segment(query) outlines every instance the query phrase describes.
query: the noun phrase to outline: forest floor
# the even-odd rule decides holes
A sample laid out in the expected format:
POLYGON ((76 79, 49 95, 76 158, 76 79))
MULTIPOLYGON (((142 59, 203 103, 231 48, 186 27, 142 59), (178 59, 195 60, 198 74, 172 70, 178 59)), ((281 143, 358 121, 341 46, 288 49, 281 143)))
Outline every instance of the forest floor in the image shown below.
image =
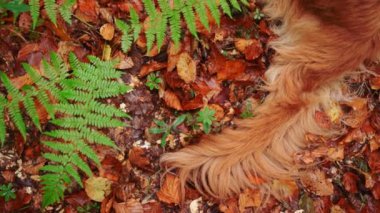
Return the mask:
MULTIPOLYGON (((97 189, 88 182, 84 189, 77 185, 73 185, 60 204, 47 207, 46 212, 252 212, 260 206, 260 212, 296 211, 302 209, 306 212, 376 212, 380 207, 380 78, 366 71, 357 72, 346 78, 343 90, 350 99, 338 102, 326 112, 317 112, 315 116, 320 125, 326 128, 338 128, 343 132, 337 138, 325 138, 307 134, 308 149, 297 155, 295 159, 305 164, 316 164, 310 176, 298 181, 274 181, 271 186, 283 190, 283 202, 272 197, 264 200, 257 191, 247 190, 233 198, 219 202, 201 195, 193 189, 187 187, 185 201, 180 203, 179 182, 174 173, 165 173, 165 169, 159 166, 159 157, 166 152, 173 152, 191 143, 197 143, 207 130, 207 122, 212 122, 210 134, 218 134, 223 128, 240 127, 233 124, 235 119, 249 119, 254 116, 255 107, 265 99, 266 93, 259 88, 263 85, 263 75, 270 65, 274 52, 266 44, 277 37, 270 31, 266 18, 255 17, 255 5, 251 5, 248 11, 233 18, 222 17, 220 26, 212 25, 210 31, 200 30, 199 41, 186 32, 178 50, 167 41, 161 50, 146 51, 146 41, 141 35, 127 55, 120 50, 120 33, 113 24, 113 17, 124 18, 130 3, 88 0, 86 4, 80 3, 75 7, 72 26, 58 19, 58 28, 46 19, 35 30, 31 30, 32 19, 28 13, 22 13, 15 22, 11 14, 0 15, 0 68, 20 87, 29 81, 20 63, 26 62, 38 69, 43 58, 48 58, 50 52, 55 51, 66 60, 69 52, 74 52, 80 60, 85 61, 87 55, 120 60, 117 68, 124 72, 122 79, 125 83, 132 86, 133 90, 125 95, 106 101, 125 110, 131 117, 128 126, 105 131, 116 143, 120 150, 101 147, 94 147, 101 160, 101 167, 92 172, 112 182, 112 187, 101 202, 95 202, 88 193, 98 190, 101 194, 103 189, 97 189), (156 127, 156 132, 149 130, 156 127), (204 115, 211 112, 211 116, 204 115)), ((40 169, 47 161, 40 155, 44 148, 40 145, 41 133, 31 124, 28 130, 28 137, 25 141, 13 125, 9 124, 7 141, 0 150, 0 186, 11 184, 16 196, 7 202, 0 195, 0 212, 41 212, 42 189, 39 183, 40 169)), ((368 62, 365 67, 374 73, 380 74, 380 65, 368 62)))

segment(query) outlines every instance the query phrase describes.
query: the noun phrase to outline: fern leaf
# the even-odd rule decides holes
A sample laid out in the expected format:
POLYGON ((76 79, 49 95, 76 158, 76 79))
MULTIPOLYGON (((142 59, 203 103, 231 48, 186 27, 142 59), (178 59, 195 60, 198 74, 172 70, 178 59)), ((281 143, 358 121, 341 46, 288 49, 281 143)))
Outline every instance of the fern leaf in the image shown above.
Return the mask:
POLYGON ((27 113, 30 117, 32 121, 39 130, 41 131, 41 127, 39 119, 39 116, 37 110, 35 106, 34 100, 31 96, 27 94, 24 98, 23 103, 27 113))
POLYGON ((64 198, 64 192, 66 188, 65 184, 60 181, 62 177, 62 174, 46 174, 41 176, 42 184, 44 185, 42 189, 43 191, 42 207, 46 207, 60 201, 64 198), (49 175, 51 175, 54 177, 49 177, 49 175))
POLYGON ((4 144, 6 135, 6 131, 5 116, 4 116, 6 104, 7 102, 6 98, 2 95, 0 93, 0 146, 2 146, 4 144))
POLYGON ((152 49, 155 39, 156 29, 153 17, 148 17, 150 18, 149 21, 147 29, 145 30, 145 34, 147 42, 147 49, 150 50, 152 49))
POLYGON ((18 99, 13 99, 9 105, 9 114, 13 122, 25 140, 26 140, 26 126, 24 122, 23 117, 21 113, 21 111, 19 107, 19 103, 18 99))
POLYGON ((69 165, 66 165, 64 169, 65 169, 66 173, 68 173, 82 188, 83 186, 83 182, 82 184, 81 178, 78 172, 72 165, 68 164, 69 165))
POLYGON ((12 99, 18 99, 22 98, 22 95, 17 88, 13 85, 8 77, 5 73, 1 72, 0 73, 0 80, 3 82, 4 86, 8 92, 12 97, 12 99))
POLYGON ((179 42, 181 38, 181 14, 178 12, 173 12, 169 18, 169 22, 170 28, 171 38, 176 46, 178 46, 179 42))
POLYGON ((209 22, 207 14, 207 10, 204 3, 203 4, 202 2, 198 4, 194 7, 198 16, 200 21, 205 28, 209 31, 210 31, 210 29, 209 22))
POLYGON ((241 11, 241 8, 237 0, 229 0, 232 6, 239 11, 241 11))
POLYGON ((81 157, 76 153, 73 153, 71 156, 71 161, 72 159, 71 163, 72 163, 84 172, 89 177, 93 176, 93 174, 90 168, 87 163, 83 161, 81 157))
POLYGON ((91 129, 89 128, 84 128, 86 127, 82 128, 81 127, 80 133, 90 142, 96 143, 102 145, 108 146, 113 148, 117 148, 114 142, 106 136, 99 132, 91 129))
POLYGON ((48 141, 43 141, 42 143, 46 146, 56 151, 63 152, 61 153, 68 154, 72 152, 75 151, 75 148, 73 144, 67 143, 56 142, 48 141))
POLYGON ((44 152, 43 157, 46 159, 57 163, 66 164, 69 160, 67 156, 65 155, 59 155, 51 153, 45 153, 44 152))
POLYGON ((133 37, 135 42, 137 40, 142 29, 142 27, 140 23, 139 17, 136 11, 132 8, 130 10, 130 19, 133 32, 133 37))
POLYGON ((58 77, 58 73, 55 72, 53 66, 50 65, 46 60, 42 60, 42 62, 44 73, 48 79, 57 79, 58 77))
POLYGON ((83 140, 79 140, 75 142, 79 151, 85 156, 90 159, 98 165, 96 166, 100 166, 100 162, 98 157, 97 155, 90 146, 88 146, 83 140))
POLYGON ((248 6, 249 4, 250 3, 246 0, 240 0, 244 5, 248 6))
POLYGON ((22 66, 27 73, 31 78, 32 81, 37 84, 40 83, 41 79, 42 79, 41 75, 39 75, 37 71, 30 65, 26 63, 22 63, 22 66))
MULTIPOLYGON (((50 60, 51 64, 54 69, 54 71, 58 74, 59 78, 58 80, 61 80, 67 77, 68 75, 68 69, 65 64, 63 60, 61 59, 57 53, 52 52, 50 55, 50 60)), ((50 80, 54 80, 56 79, 52 79, 50 80)))
POLYGON ((131 47, 133 42, 132 37, 129 33, 123 33, 122 37, 121 38, 121 47, 123 52, 126 53, 130 50, 131 47))
POLYGON ((167 23, 167 19, 161 12, 161 14, 157 16, 156 21, 157 21, 156 32, 157 46, 160 51, 160 47, 161 48, 166 36, 167 23))
POLYGON ((63 166, 61 165, 45 165, 41 168, 40 169, 40 170, 49 172, 54 173, 61 173, 65 171, 63 166))
POLYGON ((221 17, 220 12, 216 3, 215 0, 205 0, 206 3, 209 9, 212 16, 216 22, 218 26, 220 25, 220 21, 221 17))
POLYGON ((182 10, 183 15, 188 28, 191 34, 198 39, 196 24, 194 11, 192 5, 186 5, 182 10))
POLYGON ((155 19, 154 18, 156 15, 156 9, 155 4, 153 0, 142 0, 142 1, 144 5, 144 7, 149 17, 151 17, 151 19, 155 19))
POLYGON ((219 3, 220 1, 220 5, 224 13, 227 14, 231 19, 232 17, 232 15, 230 6, 227 1, 228 0, 220 0, 219 3))
POLYGON ((31 13, 32 20, 33 24, 32 22, 32 27, 34 30, 37 25, 38 20, 40 13, 40 1, 38 0, 29 0, 30 13, 31 13))
POLYGON ((45 109, 49 115, 50 118, 54 119, 55 115, 54 108, 50 103, 50 99, 46 92, 44 91, 39 91, 36 97, 37 97, 38 100, 42 105, 45 109))
POLYGON ((69 24, 71 24, 72 8, 74 5, 76 1, 74 0, 65 0, 60 6, 58 10, 59 10, 60 14, 65 21, 69 24))
POLYGON ((44 0, 44 5, 47 15, 54 25, 57 25, 57 4, 56 6, 55 0, 44 0))
POLYGON ((69 55, 68 60, 69 58, 69 63, 73 71, 78 70, 76 69, 80 69, 80 65, 81 63, 74 53, 72 52, 70 52, 69 55))

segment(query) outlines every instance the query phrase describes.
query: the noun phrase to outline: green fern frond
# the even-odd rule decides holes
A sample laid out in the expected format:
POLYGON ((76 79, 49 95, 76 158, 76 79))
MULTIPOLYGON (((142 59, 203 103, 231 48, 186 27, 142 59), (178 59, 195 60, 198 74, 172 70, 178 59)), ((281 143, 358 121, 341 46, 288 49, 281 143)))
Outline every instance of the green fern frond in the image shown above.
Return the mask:
POLYGON ((29 0, 30 14, 31 12, 32 22, 32 27, 34 30, 37 25, 38 21, 38 20, 40 13, 40 1, 38 0, 29 0))
POLYGON ((132 8, 130 10, 131 25, 133 32, 133 37, 135 42, 137 40, 142 29, 142 27, 140 23, 139 17, 136 11, 132 8))
POLYGON ((80 152, 82 154, 93 161, 94 162, 95 162, 97 166, 100 166, 100 161, 97 155, 91 147, 86 144, 83 140, 77 140, 79 141, 75 141, 77 148, 80 152))
POLYGON ((4 115, 7 102, 6 98, 2 95, 0 93, 0 146, 2 146, 4 144, 6 135, 6 130, 5 117, 4 115))
POLYGON ((155 39, 156 31, 156 27, 153 19, 149 19, 148 27, 147 28, 145 32, 145 34, 147 42, 146 41, 147 45, 147 49, 150 50, 152 49, 154 43, 156 38, 155 39))
POLYGON ((198 39, 198 35, 197 32, 195 16, 194 12, 193 7, 191 4, 187 4, 182 10, 183 15, 188 28, 191 34, 198 39))
POLYGON ((45 109, 49 115, 49 117, 53 119, 55 118, 55 114, 53 105, 50 103, 50 99, 46 92, 44 91, 39 91, 36 97, 37 99, 42 105, 45 109))
POLYGON ((86 175, 90 177, 94 175, 93 174, 90 168, 86 162, 84 161, 83 160, 78 154, 74 153, 71 156, 71 163, 78 167, 81 170, 85 173, 86 173, 86 175))
POLYGON ((233 7, 234 8, 239 11, 241 11, 241 8, 237 0, 229 0, 231 4, 233 7))
POLYGON ((45 165, 41 168, 40 169, 40 170, 54 173, 61 173, 65 171, 65 168, 61 165, 45 165))
POLYGON ((8 77, 5 73, 1 72, 0 73, 0 80, 3 82, 4 86, 10 95, 11 95, 12 99, 18 99, 23 96, 22 95, 17 88, 13 85, 8 77))
POLYGON ((41 127, 39 118, 38 114, 33 97, 29 94, 27 93, 26 97, 25 95, 24 98, 23 103, 27 113, 37 128, 41 131, 41 127))
POLYGON ((228 0, 219 0, 219 2, 223 12, 229 16, 231 18, 232 18, 232 14, 230 6, 228 2, 226 1, 228 0))
POLYGON ((56 0, 44 0, 44 5, 47 15, 54 25, 57 25, 57 5, 55 1, 56 0))
POLYGON ((41 178, 41 182, 43 186, 42 191, 43 189, 43 193, 42 206, 45 207, 51 205, 60 201, 64 198, 64 191, 66 190, 66 186, 67 185, 62 182, 62 177, 63 177, 62 173, 57 174, 42 175, 41 178))
POLYGON ((166 37, 167 21, 168 21, 166 17, 165 18, 161 12, 161 14, 157 16, 156 36, 157 42, 157 46, 160 51, 160 47, 161 48, 166 37))
POLYGON ((72 8, 76 2, 76 0, 65 0, 59 7, 59 9, 58 9, 62 18, 69 24, 71 24, 72 8))
POLYGON ((26 134, 27 134, 25 122, 24 122, 19 105, 19 101, 15 99, 13 99, 9 105, 9 109, 8 107, 10 117, 13 122, 25 140, 26 140, 26 134))
POLYGON ((221 15, 215 0, 205 0, 206 3, 209 9, 212 16, 216 22, 219 27, 220 23, 221 15))
POLYGON ((115 23, 117 28, 122 31, 121 43, 121 47, 123 51, 125 53, 129 51, 131 47, 133 42, 133 38, 130 33, 131 30, 129 25, 123 21, 118 19, 115 19, 115 23))
POLYGON ((45 153, 41 155, 44 157, 44 158, 53 162, 60 163, 65 165, 66 163, 70 161, 70 159, 65 155, 60 155, 52 153, 45 153))
POLYGON ((207 10, 205 4, 203 4, 201 3, 194 7, 196 11, 196 12, 198 15, 200 21, 205 28, 209 31, 210 31, 209 20, 207 14, 207 10))
POLYGON ((169 18, 169 22, 170 28, 171 38, 176 46, 178 45, 181 38, 181 13, 179 13, 175 12, 174 14, 173 12, 169 18))
POLYGON ((156 9, 155 4, 153 0, 142 0, 142 1, 144 5, 145 10, 149 17, 154 18, 156 15, 156 11, 157 13, 156 9))
POLYGON ((72 165, 69 164, 65 166, 65 172, 71 176, 82 188, 83 186, 83 182, 82 184, 81 178, 78 172, 72 165))
POLYGON ((50 141, 43 141, 42 143, 46 146, 56 151, 63 152, 61 153, 68 154, 76 150, 73 144, 69 143, 56 142, 50 141))

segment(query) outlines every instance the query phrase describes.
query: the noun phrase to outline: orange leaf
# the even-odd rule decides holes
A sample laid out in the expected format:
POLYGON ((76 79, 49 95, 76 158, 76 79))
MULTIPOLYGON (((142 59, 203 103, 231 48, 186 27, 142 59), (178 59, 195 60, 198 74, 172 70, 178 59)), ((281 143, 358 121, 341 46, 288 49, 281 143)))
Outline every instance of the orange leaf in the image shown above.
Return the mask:
POLYGON ((130 150, 129 155, 129 160, 131 164, 143 169, 150 165, 150 163, 149 159, 145 156, 145 150, 139 147, 134 147, 130 150))
POLYGON ((168 63, 163 63, 155 61, 153 61, 143 66, 140 71, 139 76, 142 77, 146 76, 147 75, 152 72, 160 70, 164 68, 166 68, 167 64, 168 63))
POLYGON ((196 64, 195 62, 189 54, 190 53, 184 52, 180 54, 176 65, 178 74, 181 78, 183 80, 187 83, 190 83, 195 81, 196 77, 196 64))
POLYGON ((168 106, 174 109, 178 110, 182 110, 182 106, 180 101, 177 95, 171 91, 170 90, 166 90, 164 93, 164 94, 163 98, 167 106, 168 106))
POLYGON ((180 192, 180 182, 179 178, 171 174, 167 174, 165 178, 165 180, 161 188, 157 193, 157 196, 160 201, 170 204, 179 204, 181 199, 180 192))
POLYGON ((104 39, 108 41, 112 40, 112 39, 114 36, 115 29, 113 25, 108 23, 104 24, 100 29, 100 34, 104 39))

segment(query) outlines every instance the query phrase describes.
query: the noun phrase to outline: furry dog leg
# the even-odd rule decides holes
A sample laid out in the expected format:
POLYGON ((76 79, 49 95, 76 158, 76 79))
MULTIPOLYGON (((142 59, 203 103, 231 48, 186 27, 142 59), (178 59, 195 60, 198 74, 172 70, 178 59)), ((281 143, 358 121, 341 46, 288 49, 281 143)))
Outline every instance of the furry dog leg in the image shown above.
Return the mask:
POLYGON ((252 178, 258 176, 264 180, 297 178, 300 174, 299 167, 293 163, 293 155, 304 148, 304 134, 308 132, 319 134, 327 134, 314 121, 314 111, 323 106, 329 101, 328 97, 332 87, 339 78, 346 72, 357 68, 365 59, 373 57, 379 53, 380 13, 380 0, 274 0, 268 2, 266 10, 271 16, 282 19, 283 25, 274 31, 279 35, 279 39, 271 43, 277 54, 267 74, 269 95, 266 100, 256 111, 257 116, 251 119, 237 121, 238 126, 236 130, 226 129, 222 134, 207 136, 198 144, 186 147, 175 153, 169 153, 162 156, 161 163, 177 169, 183 187, 187 180, 192 181, 198 190, 218 198, 226 198, 239 192, 246 187, 256 187, 252 178))

